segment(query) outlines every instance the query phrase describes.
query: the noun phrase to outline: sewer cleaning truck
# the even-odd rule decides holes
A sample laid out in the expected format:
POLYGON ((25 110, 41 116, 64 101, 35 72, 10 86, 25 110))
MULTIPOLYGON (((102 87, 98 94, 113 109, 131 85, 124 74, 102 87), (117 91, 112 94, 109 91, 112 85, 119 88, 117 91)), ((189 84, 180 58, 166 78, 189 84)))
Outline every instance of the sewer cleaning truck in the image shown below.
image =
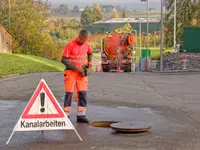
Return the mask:
POLYGON ((114 71, 122 70, 125 72, 131 72, 131 68, 133 60, 133 52, 134 38, 132 34, 130 33, 109 33, 102 39, 101 50, 101 65, 103 72, 107 72, 109 71, 116 70, 114 71))

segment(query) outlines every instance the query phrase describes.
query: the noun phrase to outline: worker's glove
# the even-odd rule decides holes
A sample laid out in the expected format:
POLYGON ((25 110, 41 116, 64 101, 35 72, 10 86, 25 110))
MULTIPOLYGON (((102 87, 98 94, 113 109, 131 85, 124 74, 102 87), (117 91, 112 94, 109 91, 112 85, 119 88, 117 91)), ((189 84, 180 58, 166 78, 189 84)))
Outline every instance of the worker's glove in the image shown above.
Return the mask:
POLYGON ((76 70, 81 73, 84 72, 84 68, 82 67, 76 67, 76 70))
POLYGON ((90 68, 92 67, 92 63, 90 62, 88 62, 87 67, 90 68))
POLYGON ((83 76, 89 76, 90 75, 92 70, 91 71, 91 67, 87 67, 90 66, 88 64, 83 66, 82 67, 84 71, 82 73, 81 71, 81 76, 85 77, 83 76))

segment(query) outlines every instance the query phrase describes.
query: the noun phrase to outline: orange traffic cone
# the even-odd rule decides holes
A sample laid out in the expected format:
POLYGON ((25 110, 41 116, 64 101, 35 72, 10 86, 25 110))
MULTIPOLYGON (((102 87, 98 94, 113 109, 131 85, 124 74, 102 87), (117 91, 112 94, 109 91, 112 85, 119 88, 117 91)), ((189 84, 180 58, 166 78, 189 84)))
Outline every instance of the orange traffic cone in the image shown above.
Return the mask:
POLYGON ((117 66, 117 73, 120 73, 120 66, 117 66))
POLYGON ((98 66, 96 64, 96 72, 100 72, 98 70, 98 66))
POLYGON ((102 67, 101 65, 100 68, 100 72, 103 72, 102 67))

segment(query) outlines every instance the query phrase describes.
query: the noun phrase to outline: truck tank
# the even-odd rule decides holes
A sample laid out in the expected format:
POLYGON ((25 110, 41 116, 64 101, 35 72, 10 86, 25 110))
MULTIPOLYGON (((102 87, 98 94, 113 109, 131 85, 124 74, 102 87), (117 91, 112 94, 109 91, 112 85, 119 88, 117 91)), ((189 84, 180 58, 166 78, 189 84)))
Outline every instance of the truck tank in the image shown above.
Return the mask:
POLYGON ((132 34, 128 33, 112 33, 108 35, 103 39, 102 46, 102 68, 104 72, 106 72, 110 70, 117 70, 117 66, 119 65, 122 71, 123 70, 126 72, 130 72, 131 70, 132 56, 132 52, 134 43, 134 39, 132 34))

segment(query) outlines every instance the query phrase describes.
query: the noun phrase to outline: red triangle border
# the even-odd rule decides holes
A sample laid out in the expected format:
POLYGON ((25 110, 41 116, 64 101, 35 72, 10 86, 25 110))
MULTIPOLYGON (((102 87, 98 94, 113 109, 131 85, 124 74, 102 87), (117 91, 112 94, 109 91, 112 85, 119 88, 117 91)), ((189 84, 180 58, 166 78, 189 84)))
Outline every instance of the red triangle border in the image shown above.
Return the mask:
POLYGON ((22 115, 22 119, 41 119, 48 118, 46 119, 51 118, 62 118, 66 115, 64 115, 62 110, 60 108, 56 102, 56 100, 52 94, 50 90, 47 86, 44 81, 41 81, 39 84, 39 85, 31 99, 27 106, 22 115), (45 92, 49 98, 56 110, 57 110, 58 114, 34 114, 36 115, 32 114, 28 114, 36 99, 40 93, 43 88, 45 92))

